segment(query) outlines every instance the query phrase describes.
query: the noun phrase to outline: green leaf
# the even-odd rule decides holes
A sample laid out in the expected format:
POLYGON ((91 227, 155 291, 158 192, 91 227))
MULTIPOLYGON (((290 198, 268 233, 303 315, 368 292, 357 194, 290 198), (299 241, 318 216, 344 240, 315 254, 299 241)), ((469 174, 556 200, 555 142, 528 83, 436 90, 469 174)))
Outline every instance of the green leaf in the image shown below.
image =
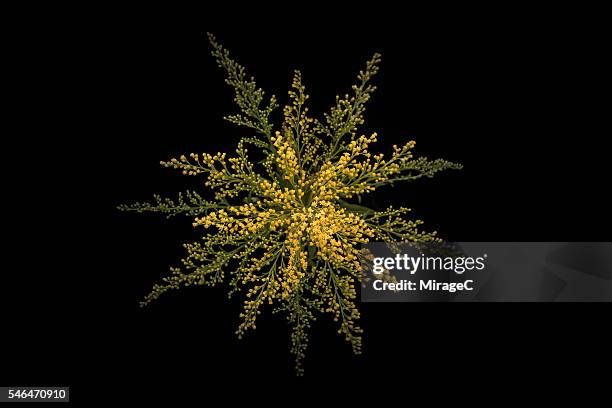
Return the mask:
POLYGON ((375 213, 373 212, 375 211, 367 207, 361 205, 349 203, 345 201, 341 200, 340 201, 340 206, 344 208, 351 212, 363 214, 367 215, 375 213))

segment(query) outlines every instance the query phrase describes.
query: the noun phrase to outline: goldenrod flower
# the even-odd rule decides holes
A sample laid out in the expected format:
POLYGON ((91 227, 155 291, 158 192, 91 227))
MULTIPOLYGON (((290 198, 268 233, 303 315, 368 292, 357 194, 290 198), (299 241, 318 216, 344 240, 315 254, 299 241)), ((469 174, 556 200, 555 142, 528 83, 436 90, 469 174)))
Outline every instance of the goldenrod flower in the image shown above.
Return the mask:
POLYGON ((412 153, 414 141, 393 147, 390 157, 370 154, 369 147, 378 140, 377 134, 358 135, 357 130, 362 123, 365 106, 375 88, 369 82, 378 69, 379 55, 375 54, 358 77, 359 83, 353 87, 353 94, 336 100, 335 105, 322 121, 310 117, 305 103, 308 99, 299 72, 295 73, 281 126, 276 132, 269 120, 270 113, 278 106, 274 95, 265 104, 264 93, 246 74, 244 68, 231 59, 228 52, 210 36, 214 57, 227 74, 226 82, 235 88, 235 99, 241 113, 227 117, 230 122, 251 128, 259 136, 240 140, 234 157, 227 158, 225 153, 193 153, 161 162, 163 166, 177 169, 186 175, 204 177, 204 184, 214 195, 209 201, 191 190, 173 200, 155 196, 155 203, 139 203, 119 207, 124 210, 161 212, 169 215, 182 214, 194 217, 193 226, 203 230, 202 239, 185 246, 187 253, 180 268, 171 268, 170 273, 141 303, 147 304, 168 290, 190 285, 214 285, 224 282, 229 284, 231 294, 238 291, 244 293, 245 299, 237 331, 238 336, 255 327, 258 316, 266 306, 285 313, 292 328, 291 351, 295 356, 298 373, 302 373, 301 364, 308 341, 307 329, 319 314, 329 313, 339 325, 338 332, 350 342, 356 354, 361 350, 361 330, 358 325, 359 312, 356 306, 356 287, 361 278, 361 262, 360 245, 372 240, 417 241, 437 240, 435 233, 419 232, 420 221, 411 221, 402 217, 410 210, 403 208, 376 211, 347 202, 392 182, 414 179, 461 166, 442 160, 414 159, 412 153), (246 146, 251 146, 264 161, 250 160, 246 146))

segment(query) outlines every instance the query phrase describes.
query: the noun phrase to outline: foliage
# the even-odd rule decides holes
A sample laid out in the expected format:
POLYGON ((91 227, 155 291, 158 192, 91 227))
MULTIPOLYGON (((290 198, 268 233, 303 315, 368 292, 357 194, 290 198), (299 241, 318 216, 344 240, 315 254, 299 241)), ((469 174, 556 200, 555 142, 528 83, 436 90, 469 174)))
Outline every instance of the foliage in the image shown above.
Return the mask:
POLYGON ((370 82, 378 70, 381 55, 375 54, 359 74, 350 96, 336 98, 335 104, 321 121, 311 117, 307 105, 308 97, 299 71, 295 71, 281 126, 275 132, 270 117, 277 104, 275 96, 265 99, 265 94, 213 36, 209 35, 213 56, 226 74, 226 81, 235 91, 235 101, 240 113, 225 117, 228 121, 251 129, 255 136, 241 139, 232 158, 223 154, 195 153, 161 162, 162 166, 178 169, 185 175, 202 177, 213 198, 208 201, 190 190, 174 200, 155 196, 153 202, 119 206, 123 211, 158 212, 169 216, 183 214, 194 218, 193 226, 204 230, 199 241, 184 245, 187 253, 180 268, 173 268, 141 303, 146 305, 167 291, 185 286, 228 284, 230 295, 239 291, 245 298, 237 333, 241 337, 250 329, 254 329, 259 315, 265 307, 284 313, 291 328, 291 351, 295 357, 298 374, 302 374, 302 362, 308 342, 308 329, 319 314, 329 314, 338 325, 338 331, 352 346, 354 353, 360 353, 362 331, 358 325, 360 314, 356 305, 357 287, 361 277, 360 245, 371 240, 418 241, 437 241, 436 234, 419 231, 420 222, 406 219, 407 208, 390 208, 384 211, 377 211, 349 202, 384 185, 427 177, 446 169, 459 169, 460 165, 446 161, 412 157, 414 142, 410 141, 400 147, 394 145, 391 155, 373 154, 368 149, 379 137, 358 135, 358 128, 363 125, 365 106, 375 88, 370 82))

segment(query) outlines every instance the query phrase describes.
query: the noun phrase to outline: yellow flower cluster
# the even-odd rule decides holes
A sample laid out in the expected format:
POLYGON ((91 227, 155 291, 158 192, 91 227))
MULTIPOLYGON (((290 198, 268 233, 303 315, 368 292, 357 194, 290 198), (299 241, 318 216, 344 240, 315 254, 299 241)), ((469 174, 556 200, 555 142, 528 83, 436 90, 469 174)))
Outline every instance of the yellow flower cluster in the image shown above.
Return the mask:
POLYGON ((274 137, 272 137, 272 141, 276 150, 276 163, 279 170, 283 175, 283 179, 294 183, 296 178, 303 172, 299 166, 295 151, 288 142, 284 140, 281 134, 277 131, 274 137))
MULTIPOLYGON (((203 217, 196 218, 193 225, 216 229, 217 234, 226 235, 247 234, 251 235, 283 232, 285 238, 281 256, 288 261, 275 275, 281 289, 280 298, 285 299, 289 298, 309 269, 307 256, 309 247, 315 250, 319 258, 334 267, 358 271, 360 267, 359 252, 356 245, 367 242, 375 234, 363 218, 329 201, 320 201, 317 196, 308 207, 298 200, 305 193, 297 189, 290 190, 271 187, 268 181, 263 181, 263 185, 270 197, 265 197, 256 205, 252 203, 211 212, 203 217)), ((248 274, 244 281, 256 280, 252 274, 255 270, 248 274)))
POLYGON ((284 313, 291 328, 291 351, 295 355, 298 372, 308 343, 308 329, 318 314, 329 313, 339 325, 338 331, 350 342, 355 353, 360 353, 361 343, 356 288, 362 276, 361 270, 363 257, 358 246, 373 239, 391 241, 429 241, 437 239, 434 233, 423 233, 418 229, 420 221, 405 220, 406 208, 377 211, 345 201, 396 181, 429 177, 439 171, 460 166, 443 160, 413 159, 414 141, 399 147, 394 145, 391 156, 370 153, 370 146, 378 140, 377 134, 357 137, 357 127, 363 123, 364 107, 374 89, 369 82, 377 71, 380 57, 377 53, 360 73, 352 95, 336 99, 336 104, 322 121, 311 118, 305 105, 308 99, 300 72, 296 71, 279 131, 274 132, 268 117, 277 104, 273 96, 265 106, 262 90, 211 36, 214 57, 227 74, 227 83, 233 86, 240 113, 226 117, 229 121, 253 129, 258 135, 240 140, 234 157, 226 157, 226 153, 185 155, 162 162, 162 166, 180 170, 184 175, 205 176, 202 184, 215 194, 211 202, 194 192, 188 192, 177 200, 155 197, 155 203, 137 203, 131 206, 121 206, 122 210, 162 212, 169 215, 184 214, 194 217, 193 225, 208 230, 200 240, 184 246, 187 252, 180 268, 172 268, 170 274, 143 300, 145 305, 168 290, 187 285, 212 285, 222 282, 230 284, 230 294, 243 291, 245 298, 237 332, 239 336, 256 327, 257 318, 266 304, 284 313), (262 160, 252 161, 247 154, 246 145, 254 146, 262 160))

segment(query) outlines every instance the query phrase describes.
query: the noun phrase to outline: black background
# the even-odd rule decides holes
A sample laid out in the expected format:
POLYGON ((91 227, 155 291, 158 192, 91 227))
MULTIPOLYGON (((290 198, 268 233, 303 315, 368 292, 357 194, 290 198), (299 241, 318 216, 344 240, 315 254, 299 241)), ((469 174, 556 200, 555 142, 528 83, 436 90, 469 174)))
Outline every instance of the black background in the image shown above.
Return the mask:
MULTIPOLYGON (((604 366, 609 354, 609 308, 593 304, 363 304, 364 354, 355 358, 328 318, 321 318, 313 329, 303 379, 295 379, 286 324, 278 316, 264 315, 256 331, 241 341, 235 338, 239 299, 228 301, 221 289, 192 288, 168 295, 144 310, 137 303, 183 253, 181 243, 197 238, 189 219, 123 214, 114 209, 118 204, 197 186, 197 181, 158 167, 158 161, 189 152, 230 152, 240 137, 251 134, 224 121, 222 115, 233 112, 232 92, 210 55, 205 33, 211 30, 267 91, 285 101, 293 69, 301 69, 314 113, 326 112, 336 94, 348 91, 363 63, 376 51, 384 55, 381 70, 375 81, 378 88, 368 108, 364 133, 379 132, 378 150, 415 139, 418 154, 461 162, 465 168, 375 193, 368 203, 381 209, 391 203, 413 207, 413 214, 448 239, 460 241, 609 241, 608 203, 604 196, 609 177, 603 131, 597 121, 604 111, 598 100, 602 62, 599 26, 548 11, 540 14, 462 18, 452 15, 350 18, 339 24, 316 15, 304 21, 287 18, 243 24, 216 21, 195 30, 157 29, 101 30, 90 39, 76 40, 71 32, 68 53, 77 57, 64 71, 76 84, 76 92, 57 96, 69 98, 75 109, 60 113, 52 136, 29 146, 38 164, 22 171, 36 181, 35 199, 25 199, 27 225, 14 235, 12 251, 4 318, 12 324, 4 334, 9 353, 2 358, 3 381, 15 385, 71 385, 73 401, 91 400, 99 384, 113 385, 117 394, 138 399, 143 391, 171 397, 176 392, 198 397, 215 389, 219 381, 241 387, 250 383, 295 384, 349 380, 367 386, 380 377, 387 387, 405 385, 408 379, 465 376, 469 370, 488 377, 518 369, 526 384, 544 375, 566 380, 604 366)), ((33 193, 23 183, 20 192, 33 193)))

